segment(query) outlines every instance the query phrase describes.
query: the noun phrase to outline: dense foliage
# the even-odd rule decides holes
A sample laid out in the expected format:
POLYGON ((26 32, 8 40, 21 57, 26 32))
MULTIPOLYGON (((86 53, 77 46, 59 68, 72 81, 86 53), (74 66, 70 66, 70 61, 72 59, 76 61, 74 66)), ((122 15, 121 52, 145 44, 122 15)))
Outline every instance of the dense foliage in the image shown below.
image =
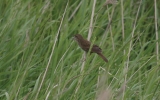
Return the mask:
POLYGON ((115 99, 122 100, 156 100, 160 99, 160 62, 159 58, 160 32, 159 28, 160 23, 159 8, 160 0, 128 0, 130 1, 121 0, 108 3, 104 0, 26 0, 5 0, 0 3, 0 84, 0 99, 3 100, 60 100, 110 100, 115 99), (87 54, 86 60, 82 56, 84 52, 79 48, 77 44, 72 38, 77 32, 87 39, 90 34, 92 43, 99 45, 102 49, 104 54, 108 59, 110 63, 105 63, 102 59, 95 54, 87 54))

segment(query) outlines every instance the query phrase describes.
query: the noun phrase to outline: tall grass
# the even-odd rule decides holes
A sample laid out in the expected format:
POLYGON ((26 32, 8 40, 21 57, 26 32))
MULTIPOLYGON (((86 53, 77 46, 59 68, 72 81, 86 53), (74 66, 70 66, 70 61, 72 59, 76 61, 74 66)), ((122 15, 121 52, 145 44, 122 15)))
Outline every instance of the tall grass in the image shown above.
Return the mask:
POLYGON ((128 1, 120 0, 117 2, 108 2, 104 0, 45 0, 6 0, 0 3, 0 84, 0 99, 3 100, 69 100, 115 100, 113 99, 122 100, 156 100, 160 99, 160 64, 159 55, 160 35, 159 24, 160 24, 159 7, 160 1, 156 0, 132 0, 128 1), (72 38, 77 32, 87 39, 101 47, 104 55, 108 58, 109 62, 105 63, 102 59, 95 54, 91 54, 84 55, 84 53, 73 40, 72 38))

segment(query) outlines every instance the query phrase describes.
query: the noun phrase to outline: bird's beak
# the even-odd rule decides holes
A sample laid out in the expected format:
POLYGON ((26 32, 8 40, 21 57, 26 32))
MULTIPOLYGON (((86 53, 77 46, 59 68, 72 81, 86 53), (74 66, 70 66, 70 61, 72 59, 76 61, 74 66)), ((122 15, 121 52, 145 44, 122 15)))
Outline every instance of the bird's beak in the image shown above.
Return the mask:
POLYGON ((72 40, 76 40, 76 39, 73 35, 72 40))

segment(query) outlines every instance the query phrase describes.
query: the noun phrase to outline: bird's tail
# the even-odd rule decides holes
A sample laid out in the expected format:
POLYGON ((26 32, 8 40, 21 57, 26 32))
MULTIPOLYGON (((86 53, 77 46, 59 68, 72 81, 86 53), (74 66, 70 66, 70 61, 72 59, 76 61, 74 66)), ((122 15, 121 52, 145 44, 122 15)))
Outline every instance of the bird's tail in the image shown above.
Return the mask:
POLYGON ((101 53, 96 53, 106 62, 108 62, 107 58, 101 53))

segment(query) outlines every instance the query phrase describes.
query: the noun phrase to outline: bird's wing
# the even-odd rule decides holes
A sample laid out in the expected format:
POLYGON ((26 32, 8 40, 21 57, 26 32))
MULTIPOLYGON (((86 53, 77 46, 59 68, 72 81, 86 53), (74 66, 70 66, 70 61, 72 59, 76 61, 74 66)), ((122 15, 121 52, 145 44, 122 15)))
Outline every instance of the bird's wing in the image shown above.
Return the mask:
POLYGON ((102 52, 101 48, 99 46, 95 45, 93 45, 92 50, 92 52, 97 53, 98 53, 102 52))

